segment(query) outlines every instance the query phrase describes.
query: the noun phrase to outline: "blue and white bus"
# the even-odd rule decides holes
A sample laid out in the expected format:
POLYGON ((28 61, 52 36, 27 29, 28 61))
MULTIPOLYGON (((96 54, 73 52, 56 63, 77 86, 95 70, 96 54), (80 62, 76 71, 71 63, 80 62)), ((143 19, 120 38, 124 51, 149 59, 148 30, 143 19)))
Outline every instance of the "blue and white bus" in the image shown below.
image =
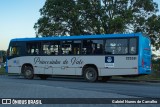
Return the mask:
POLYGON ((50 76, 55 75, 61 75, 83 76, 88 82, 93 82, 99 79, 103 81, 107 81, 110 77, 115 75, 126 76, 151 74, 151 46, 150 39, 146 36, 140 33, 134 33, 132 34, 113 34, 95 35, 71 36, 53 37, 31 38, 27 38, 11 39, 8 50, 7 69, 8 73, 16 73, 24 75, 25 78, 29 79, 33 79, 35 75, 41 78, 41 79, 45 79, 50 76))

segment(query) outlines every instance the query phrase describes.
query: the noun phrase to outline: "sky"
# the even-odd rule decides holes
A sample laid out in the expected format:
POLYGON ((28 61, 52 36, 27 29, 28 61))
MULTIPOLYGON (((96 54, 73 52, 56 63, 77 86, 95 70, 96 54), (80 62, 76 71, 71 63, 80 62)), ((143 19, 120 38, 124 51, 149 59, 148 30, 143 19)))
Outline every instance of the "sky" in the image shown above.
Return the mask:
POLYGON ((7 50, 9 43, 10 40, 14 38, 32 37, 35 37, 35 31, 33 28, 34 25, 40 17, 40 11, 39 13, 40 8, 42 8, 45 2, 45 0, 0 0, 0 50, 7 50))
MULTIPOLYGON (((40 13, 39 11, 43 6, 44 5, 46 0, 0 0, 0 50, 7 50, 9 43, 10 40, 14 38, 20 38, 31 37, 35 37, 35 31, 33 28, 34 25, 40 17, 40 13)), ((160 9, 160 0, 153 0, 158 3, 159 7, 159 11, 160 9)), ((158 13, 159 15, 160 13, 160 12, 158 13)))

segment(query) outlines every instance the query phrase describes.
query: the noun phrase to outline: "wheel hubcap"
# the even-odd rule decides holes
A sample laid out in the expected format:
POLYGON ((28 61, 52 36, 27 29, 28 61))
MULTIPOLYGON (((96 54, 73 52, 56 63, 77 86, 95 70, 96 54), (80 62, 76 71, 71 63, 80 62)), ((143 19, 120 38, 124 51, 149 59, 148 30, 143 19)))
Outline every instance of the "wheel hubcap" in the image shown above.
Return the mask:
POLYGON ((92 79, 94 78, 94 73, 92 71, 88 71, 86 74, 87 79, 91 80, 92 79))
POLYGON ((29 70, 25 70, 27 71, 25 72, 26 76, 28 76, 32 74, 33 73, 29 70))

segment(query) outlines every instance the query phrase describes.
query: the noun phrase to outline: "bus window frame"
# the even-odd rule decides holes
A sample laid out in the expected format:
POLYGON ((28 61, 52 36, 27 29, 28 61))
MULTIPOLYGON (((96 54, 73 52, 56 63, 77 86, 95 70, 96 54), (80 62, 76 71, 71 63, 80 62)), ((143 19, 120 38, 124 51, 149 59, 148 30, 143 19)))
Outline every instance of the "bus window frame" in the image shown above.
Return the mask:
POLYGON ((139 47, 140 49, 139 44, 140 40, 139 42, 139 37, 132 37, 128 39, 129 44, 127 45, 129 45, 128 48, 130 48, 130 40, 134 38, 136 39, 136 53, 134 54, 130 54, 130 51, 128 49, 128 55, 138 55, 139 53, 139 47))
POLYGON ((25 54, 26 53, 22 51, 22 47, 26 48, 26 45, 25 47, 24 42, 15 41, 11 41, 7 50, 7 59, 11 59, 17 57, 24 56, 25 54), (10 48, 12 47, 16 47, 18 51, 19 51, 17 55, 10 55, 11 53, 10 48))
POLYGON ((138 49, 139 45, 139 37, 122 37, 118 38, 120 37, 117 37, 113 38, 108 38, 104 39, 104 55, 114 55, 119 56, 132 55, 138 55, 139 51, 139 47, 138 49), (106 42, 105 41, 109 39, 127 39, 128 45, 127 44, 128 50, 128 54, 106 54, 105 51, 105 44, 106 42), (131 38, 135 38, 137 43, 136 44, 136 53, 134 54, 130 54, 129 52, 130 44, 130 40, 131 38))
POLYGON ((44 41, 46 40, 42 41, 44 40, 36 41, 25 41, 26 46, 25 47, 26 49, 25 56, 77 56, 79 55, 84 56, 88 56, 92 55, 91 56, 95 55, 95 56, 110 55, 122 56, 129 55, 138 55, 139 51, 139 37, 119 37, 121 38, 117 37, 109 37, 111 38, 100 39, 102 38, 94 39, 74 39, 58 40, 52 40, 48 41, 50 40, 44 41), (105 51, 105 46, 106 40, 110 40, 108 39, 127 39, 128 45, 127 44, 128 49, 128 53, 126 54, 106 54, 105 51), (102 40, 103 42, 103 47, 102 45, 103 49, 102 54, 93 54, 95 53, 87 54, 82 54, 82 50, 84 43, 83 44, 84 40, 91 40, 89 41, 96 40, 102 40), (72 41, 72 43, 73 45, 74 41, 79 41, 81 42, 80 49, 80 54, 62 54, 62 52, 60 51, 62 48, 63 41, 72 41), (42 50, 43 52, 42 47, 43 49, 42 45, 47 42, 50 42, 52 44, 53 42, 57 42, 61 43, 57 45, 59 45, 58 51, 58 55, 51 55, 53 54, 48 55, 42 54, 42 50), (40 51, 38 55, 35 55, 27 54, 27 45, 28 43, 32 43, 35 42, 39 43, 40 47, 40 51), (136 38, 137 45, 136 48, 136 53, 134 54, 130 54, 129 51, 130 43, 130 39, 133 39, 131 38, 136 38))
POLYGON ((42 46, 41 48, 42 41, 26 41, 25 44, 25 56, 41 56, 42 54, 42 46), (27 48, 27 44, 36 44, 34 43, 38 43, 40 47, 39 52, 39 54, 28 54, 28 53, 27 50, 28 52, 27 48))

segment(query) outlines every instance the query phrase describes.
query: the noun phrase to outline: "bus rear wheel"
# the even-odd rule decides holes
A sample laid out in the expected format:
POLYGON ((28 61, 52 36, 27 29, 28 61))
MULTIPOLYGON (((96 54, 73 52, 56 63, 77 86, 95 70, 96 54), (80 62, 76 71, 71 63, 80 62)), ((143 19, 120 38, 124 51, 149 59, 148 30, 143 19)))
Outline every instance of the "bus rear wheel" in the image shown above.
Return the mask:
POLYGON ((95 68, 91 67, 89 67, 85 69, 84 72, 84 78, 89 82, 95 82, 97 80, 98 74, 95 68))
POLYGON ((23 73, 25 78, 28 79, 33 79, 34 77, 33 68, 29 66, 26 66, 24 69, 23 73))

